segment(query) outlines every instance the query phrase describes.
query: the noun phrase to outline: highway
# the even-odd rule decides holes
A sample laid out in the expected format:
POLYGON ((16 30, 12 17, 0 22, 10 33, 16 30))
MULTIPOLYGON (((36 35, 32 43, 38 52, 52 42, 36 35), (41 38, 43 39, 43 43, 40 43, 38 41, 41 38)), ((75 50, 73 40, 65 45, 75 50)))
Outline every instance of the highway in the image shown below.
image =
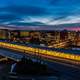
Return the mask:
POLYGON ((48 47, 52 47, 59 48, 64 47, 68 45, 69 41, 64 40, 66 41, 62 42, 57 42, 59 43, 52 45, 54 46, 50 46, 48 47))
MULTIPOLYGON (((58 60, 55 60, 56 58, 52 60, 51 60, 48 58, 44 58, 40 57, 42 58, 36 56, 39 56, 37 55, 35 56, 26 54, 26 55, 24 56, 29 57, 34 60, 35 57, 35 60, 42 60, 40 61, 43 62, 43 63, 48 65, 50 67, 58 71, 59 71, 62 76, 62 78, 66 78, 68 80, 80 80, 80 75, 79 77, 80 72, 80 68, 78 67, 77 69, 77 66, 69 64, 64 61, 63 62, 58 60), (38 58, 39 59, 37 59, 37 58, 38 58)), ((16 61, 18 61, 22 58, 24 54, 22 53, 11 50, 5 49, 0 49, 0 55, 6 56, 7 57, 16 61)))
POLYGON ((38 53, 42 55, 44 55, 48 56, 46 55, 50 56, 64 58, 69 60, 73 60, 78 61, 80 62, 80 55, 79 54, 75 54, 67 53, 67 54, 63 52, 51 50, 47 50, 43 49, 37 47, 36 49, 36 47, 26 46, 14 44, 9 43, 5 42, 0 42, 0 47, 6 48, 18 51, 28 53, 26 52, 38 53))
POLYGON ((37 60, 37 59, 40 60, 40 61, 45 63, 50 67, 54 68, 54 69, 59 71, 61 75, 62 73, 63 77, 64 78, 65 78, 69 80, 80 80, 80 58, 79 54, 77 58, 72 58, 68 59, 70 58, 65 58, 62 56, 63 57, 59 56, 61 57, 49 55, 46 53, 50 52, 48 51, 45 52, 44 50, 45 54, 42 54, 38 52, 42 50, 37 49, 39 50, 36 49, 36 51, 35 49, 33 53, 32 49, 33 51, 33 48, 30 49, 29 47, 26 47, 27 50, 23 50, 26 48, 24 46, 16 45, 15 44, 16 47, 13 46, 15 45, 11 44, 2 42, 0 44, 0 47, 6 48, 8 49, 0 49, 0 55, 3 55, 9 57, 7 58, 11 58, 17 61, 18 61, 23 57, 21 56, 25 55, 29 57, 34 58, 37 60), (7 50, 10 49, 12 50, 7 50))

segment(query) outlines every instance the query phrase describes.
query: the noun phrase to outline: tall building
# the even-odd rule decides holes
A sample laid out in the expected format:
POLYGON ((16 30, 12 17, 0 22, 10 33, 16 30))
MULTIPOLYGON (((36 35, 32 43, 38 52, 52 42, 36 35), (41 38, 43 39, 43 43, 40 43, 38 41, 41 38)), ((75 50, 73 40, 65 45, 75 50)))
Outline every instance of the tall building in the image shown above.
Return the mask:
POLYGON ((0 39, 7 39, 8 37, 8 30, 4 29, 5 30, 1 29, 0 30, 0 39))

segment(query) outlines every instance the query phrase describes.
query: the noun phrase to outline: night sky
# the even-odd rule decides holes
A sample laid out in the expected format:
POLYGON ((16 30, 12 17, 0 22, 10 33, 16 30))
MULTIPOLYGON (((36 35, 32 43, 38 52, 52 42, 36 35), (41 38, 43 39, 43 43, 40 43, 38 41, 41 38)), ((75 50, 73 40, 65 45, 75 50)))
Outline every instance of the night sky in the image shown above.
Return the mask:
POLYGON ((34 25, 32 24, 39 25, 51 25, 66 24, 76 23, 80 23, 80 0, 0 0, 0 24, 11 25, 18 25, 16 24, 22 25, 20 24, 25 25, 30 24, 34 25))

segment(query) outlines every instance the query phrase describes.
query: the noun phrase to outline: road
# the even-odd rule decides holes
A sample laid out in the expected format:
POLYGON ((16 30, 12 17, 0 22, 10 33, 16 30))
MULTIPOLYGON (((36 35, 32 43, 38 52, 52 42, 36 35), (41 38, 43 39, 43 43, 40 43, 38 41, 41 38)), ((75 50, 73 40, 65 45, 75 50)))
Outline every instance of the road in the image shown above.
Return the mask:
POLYGON ((56 58, 58 57, 51 58, 51 56, 47 56, 47 57, 43 55, 36 54, 32 55, 34 54, 31 55, 29 51, 29 54, 26 54, 18 52, 12 50, 4 49, 0 49, 0 55, 3 55, 16 60, 18 61, 19 60, 24 56, 22 55, 26 55, 26 57, 29 57, 33 59, 35 58, 37 61, 37 59, 44 63, 45 63, 50 67, 54 69, 59 71, 62 76, 61 78, 63 78, 63 80, 80 80, 80 67, 79 69, 80 65, 80 64, 74 64, 74 60, 73 63, 65 60, 64 59, 56 58))
POLYGON ((35 53, 39 54, 37 53, 44 55, 48 56, 47 55, 54 57, 58 57, 63 58, 70 60, 72 60, 79 61, 80 63, 80 55, 78 54, 72 54, 68 52, 67 53, 59 51, 52 50, 48 50, 41 48, 29 46, 27 46, 15 44, 4 42, 0 42, 0 47, 1 47, 14 50, 22 52, 25 52, 27 55, 27 52, 32 52, 32 54, 35 53))
POLYGON ((62 76, 63 80, 80 80, 80 58, 77 59, 76 57, 77 60, 76 61, 74 57, 69 59, 70 58, 64 58, 63 56, 61 57, 56 56, 52 56, 52 53, 51 55, 47 55, 47 52, 49 51, 44 52, 46 51, 42 51, 45 53, 43 55, 41 50, 41 54, 40 52, 39 54, 38 51, 40 51, 40 50, 34 51, 34 49, 32 48, 22 46, 18 45, 20 46, 17 45, 17 46, 11 44, 7 45, 6 44, 1 46, 8 49, 0 49, 0 55, 4 56, 8 56, 7 57, 15 60, 18 61, 24 56, 22 55, 26 55, 26 57, 31 57, 29 58, 35 59, 41 62, 45 63, 50 67, 54 69, 59 71, 62 76), (24 50, 25 49, 27 50, 24 50))

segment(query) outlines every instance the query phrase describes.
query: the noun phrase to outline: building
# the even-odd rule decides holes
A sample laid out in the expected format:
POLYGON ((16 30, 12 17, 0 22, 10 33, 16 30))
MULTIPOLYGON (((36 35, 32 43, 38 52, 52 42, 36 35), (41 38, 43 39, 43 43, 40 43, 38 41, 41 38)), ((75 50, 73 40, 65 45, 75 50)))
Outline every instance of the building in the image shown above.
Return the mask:
POLYGON ((48 30, 32 30, 25 28, 27 29, 23 28, 11 27, 1 27, 0 32, 0 40, 7 40, 12 41, 23 42, 27 42, 40 45, 41 44, 43 44, 47 46, 51 46, 54 47, 56 45, 61 46, 62 45, 66 46, 65 45, 72 41, 72 42, 71 46, 72 45, 80 46, 80 31, 76 31, 62 30, 63 31, 59 30, 50 30, 52 31, 48 30))

